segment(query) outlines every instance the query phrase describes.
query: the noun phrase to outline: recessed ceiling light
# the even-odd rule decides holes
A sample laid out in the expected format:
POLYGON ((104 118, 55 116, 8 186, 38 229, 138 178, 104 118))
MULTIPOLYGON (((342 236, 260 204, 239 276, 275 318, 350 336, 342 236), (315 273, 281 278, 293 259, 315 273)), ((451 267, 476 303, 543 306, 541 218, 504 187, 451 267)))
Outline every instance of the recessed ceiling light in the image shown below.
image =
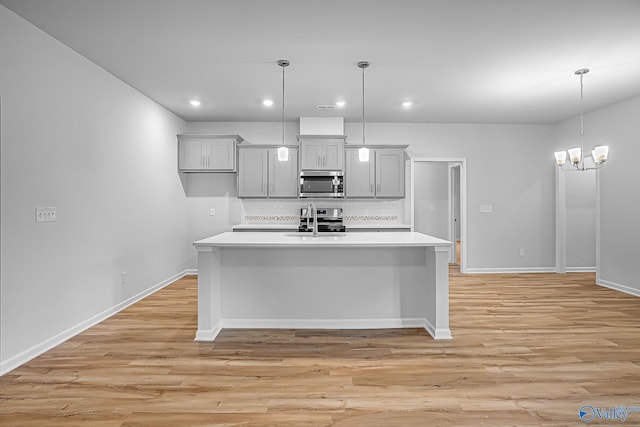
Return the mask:
POLYGON ((262 101, 263 105, 269 107, 273 105, 274 103, 274 101, 269 99, 266 99, 262 101))
POLYGON ((345 106, 346 104, 346 102, 344 101, 338 101, 334 104, 338 107, 340 107, 340 108, 345 106))
POLYGON ((198 107, 202 105, 202 102, 196 99, 193 99, 189 101, 189 103, 191 106, 198 107))
POLYGON ((406 101, 402 103, 402 107, 407 108, 411 107, 414 104, 410 101, 406 101))

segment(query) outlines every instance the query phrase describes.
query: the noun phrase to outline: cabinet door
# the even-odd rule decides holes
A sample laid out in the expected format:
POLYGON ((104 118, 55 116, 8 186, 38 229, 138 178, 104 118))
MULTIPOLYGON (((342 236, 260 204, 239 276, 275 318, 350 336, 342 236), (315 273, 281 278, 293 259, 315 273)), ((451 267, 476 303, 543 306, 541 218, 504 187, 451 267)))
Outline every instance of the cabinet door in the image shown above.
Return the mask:
POLYGON ((320 167, 321 151, 321 141, 317 140, 304 140, 300 141, 300 145, 301 169, 305 170, 312 169, 317 169, 320 167))
POLYGON ((277 149, 269 150, 269 167, 268 171, 269 193, 269 197, 281 198, 298 197, 298 184, 299 180, 298 165, 298 150, 294 148, 289 148, 289 156, 287 161, 278 161, 277 149))
POLYGON ((210 140, 206 141, 208 158, 207 165, 207 170, 222 170, 235 171, 235 145, 233 139, 217 139, 215 140, 210 140))
POLYGON ((343 140, 326 140, 323 142, 322 159, 322 169, 331 170, 343 170, 344 148, 344 144, 343 140))
POLYGON ((345 197, 374 197, 375 169, 375 160, 374 156, 370 156, 370 161, 362 163, 359 159, 358 149, 346 149, 346 155, 345 186, 345 197))
POLYGON ((203 141, 200 139, 192 139, 187 138, 179 140, 179 170, 205 170, 205 155, 203 141))
POLYGON ((396 149, 379 149, 375 151, 376 187, 376 197, 396 197, 401 198, 405 197, 405 155, 404 150, 396 149))
POLYGON ((239 150, 238 183, 238 197, 267 197, 267 161, 268 149, 243 149, 239 150))

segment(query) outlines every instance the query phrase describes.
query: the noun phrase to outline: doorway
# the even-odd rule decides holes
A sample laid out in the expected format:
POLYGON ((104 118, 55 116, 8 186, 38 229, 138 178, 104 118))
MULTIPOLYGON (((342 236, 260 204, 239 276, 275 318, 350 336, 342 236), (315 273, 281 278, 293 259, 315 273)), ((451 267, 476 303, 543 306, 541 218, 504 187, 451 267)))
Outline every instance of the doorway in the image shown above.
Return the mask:
POLYGON ((458 264, 462 273, 466 273, 467 247, 467 230, 466 158, 417 158, 411 160, 411 220, 412 230, 450 241, 454 243, 449 255, 449 263, 458 264))
POLYGON ((448 166, 449 170, 449 191, 450 195, 449 199, 450 205, 449 214, 449 224, 450 230, 448 239, 454 243, 454 250, 451 251, 450 256, 450 263, 460 265, 461 238, 460 219, 460 182, 461 162, 449 162, 448 166))
POLYGON ((599 176, 597 170, 577 171, 563 171, 556 167, 556 273, 577 272, 598 272, 599 258, 598 250, 600 237, 599 232, 599 176))

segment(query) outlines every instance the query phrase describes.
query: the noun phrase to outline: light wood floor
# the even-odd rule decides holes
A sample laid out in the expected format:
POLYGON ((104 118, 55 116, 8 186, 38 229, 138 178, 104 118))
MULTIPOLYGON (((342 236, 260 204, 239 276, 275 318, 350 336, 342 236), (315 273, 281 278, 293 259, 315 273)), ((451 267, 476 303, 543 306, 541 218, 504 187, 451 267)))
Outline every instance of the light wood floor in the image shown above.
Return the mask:
MULTIPOLYGON (((583 425, 578 414, 580 406, 640 406, 640 299, 594 285, 594 274, 565 274, 461 275, 451 270, 451 341, 433 341, 423 329, 332 331, 310 330, 224 330, 214 344, 193 342, 196 325, 196 276, 184 278, 106 321, 0 378, 0 426, 90 426, 335 425, 340 426, 583 425)), ((640 425, 640 412, 628 417, 624 425, 640 425)))

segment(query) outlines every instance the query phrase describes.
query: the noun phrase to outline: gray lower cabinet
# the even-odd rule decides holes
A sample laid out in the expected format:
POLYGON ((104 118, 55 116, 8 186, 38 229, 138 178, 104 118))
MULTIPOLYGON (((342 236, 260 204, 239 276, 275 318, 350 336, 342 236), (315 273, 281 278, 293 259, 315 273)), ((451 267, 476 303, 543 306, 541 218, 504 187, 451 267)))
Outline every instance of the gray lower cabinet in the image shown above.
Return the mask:
POLYGON ((369 162, 361 162, 359 158, 358 147, 347 147, 346 152, 345 185, 346 198, 405 198, 405 148, 370 148, 369 162))
POLYGON ((298 147, 289 147, 288 161, 278 161, 277 147, 252 147, 244 146, 238 148, 238 198, 298 198, 298 147))

